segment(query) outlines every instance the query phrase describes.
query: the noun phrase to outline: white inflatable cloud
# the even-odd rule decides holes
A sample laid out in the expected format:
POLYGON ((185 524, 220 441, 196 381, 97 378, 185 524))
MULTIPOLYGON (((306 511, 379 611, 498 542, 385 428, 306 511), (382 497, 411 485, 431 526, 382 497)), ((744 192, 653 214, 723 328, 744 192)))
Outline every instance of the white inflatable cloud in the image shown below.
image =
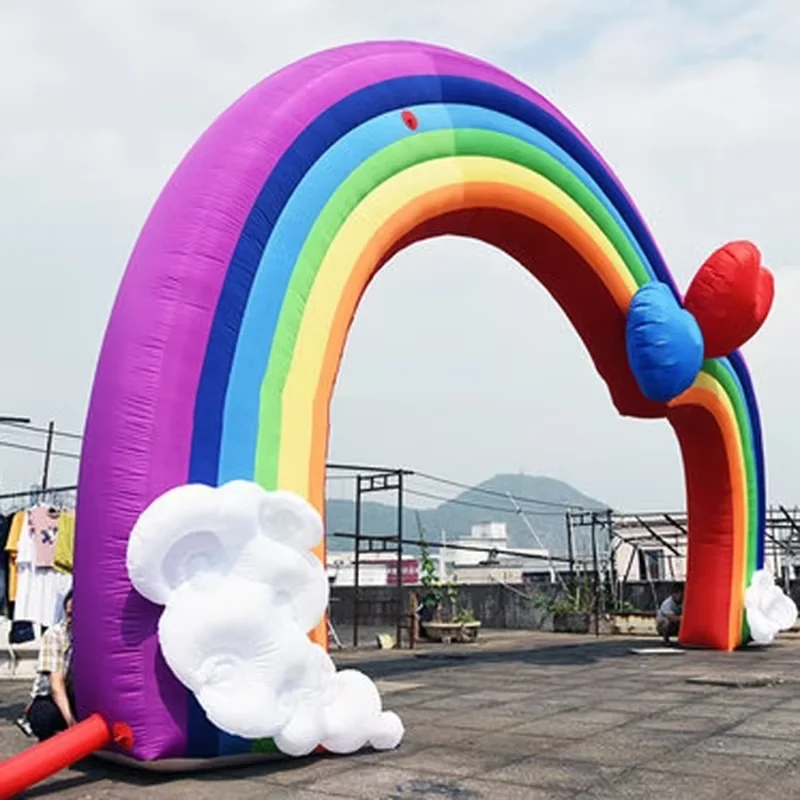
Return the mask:
POLYGON ((310 754, 319 744, 333 753, 350 753, 369 745, 377 749, 397 748, 404 734, 402 722, 394 712, 384 712, 377 687, 366 675, 349 669, 338 673, 326 651, 309 640, 308 634, 322 618, 328 603, 329 584, 323 566, 310 550, 323 539, 321 516, 300 496, 287 492, 268 492, 252 482, 235 481, 218 488, 196 485, 179 486, 156 499, 138 519, 128 543, 127 568, 134 587, 145 597, 165 608, 159 623, 159 641, 164 658, 176 677, 193 693, 211 721, 223 731, 247 738, 272 737, 283 752, 294 757, 310 754))
POLYGON ((759 644, 771 644, 779 632, 787 630, 793 626, 798 616, 797 605, 775 583, 773 576, 768 570, 762 569, 754 573, 750 587, 746 590, 745 597, 746 618, 753 641, 759 644))

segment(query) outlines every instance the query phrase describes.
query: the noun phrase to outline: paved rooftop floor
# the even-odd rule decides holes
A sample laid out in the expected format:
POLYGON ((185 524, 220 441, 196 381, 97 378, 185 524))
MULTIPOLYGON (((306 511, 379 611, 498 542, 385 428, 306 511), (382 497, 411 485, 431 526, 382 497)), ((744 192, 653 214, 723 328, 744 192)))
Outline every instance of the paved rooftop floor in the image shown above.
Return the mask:
MULTIPOLYGON (((488 632, 477 645, 447 647, 427 645, 418 651, 360 651, 335 654, 340 665, 357 666, 379 680, 386 707, 399 711, 406 726, 406 740, 396 752, 309 759, 173 778, 125 770, 90 759, 29 792, 26 797, 92 798, 256 798, 318 800, 322 798, 496 800, 555 798, 711 798, 768 800, 800 797, 800 638, 789 636, 768 649, 726 654, 696 650, 673 655, 633 655, 631 647, 657 647, 657 641, 575 637, 527 632, 488 632)), ((30 743, 12 724, 25 699, 27 684, 0 683, 0 759, 22 750, 30 743)))

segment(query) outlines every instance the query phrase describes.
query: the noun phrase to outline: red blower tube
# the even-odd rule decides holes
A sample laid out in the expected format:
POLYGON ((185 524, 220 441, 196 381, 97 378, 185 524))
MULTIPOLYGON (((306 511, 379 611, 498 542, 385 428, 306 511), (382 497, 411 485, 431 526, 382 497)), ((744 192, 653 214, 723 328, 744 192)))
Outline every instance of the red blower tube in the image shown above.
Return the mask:
POLYGON ((47 740, 0 763, 0 800, 7 800, 76 762, 106 747, 113 742, 126 749, 131 749, 133 738, 130 729, 126 724, 115 724, 111 730, 100 714, 94 715, 47 740))

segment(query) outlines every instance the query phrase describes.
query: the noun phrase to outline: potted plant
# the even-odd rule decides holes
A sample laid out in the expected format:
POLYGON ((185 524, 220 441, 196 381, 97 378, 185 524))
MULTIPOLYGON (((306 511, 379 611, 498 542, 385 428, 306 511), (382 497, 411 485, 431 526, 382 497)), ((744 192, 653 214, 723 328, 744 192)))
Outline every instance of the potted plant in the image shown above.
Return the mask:
POLYGON ((452 641, 463 642, 471 642, 477 639, 481 623, 476 619, 473 610, 460 606, 458 588, 452 580, 442 581, 438 573, 437 565, 431 558, 424 536, 420 535, 421 570, 420 615, 420 626, 423 633, 428 640, 448 643, 452 641))
POLYGON ((429 550, 424 538, 420 536, 421 540, 420 550, 421 560, 421 580, 422 590, 420 594, 420 608, 419 612, 420 622, 423 626, 427 623, 441 620, 442 604, 445 594, 435 562, 431 559, 429 550))
POLYGON ((590 632, 592 616, 595 605, 595 598, 588 578, 584 578, 578 581, 560 597, 550 601, 548 610, 552 614, 553 622, 553 628, 554 632, 585 633, 590 632))

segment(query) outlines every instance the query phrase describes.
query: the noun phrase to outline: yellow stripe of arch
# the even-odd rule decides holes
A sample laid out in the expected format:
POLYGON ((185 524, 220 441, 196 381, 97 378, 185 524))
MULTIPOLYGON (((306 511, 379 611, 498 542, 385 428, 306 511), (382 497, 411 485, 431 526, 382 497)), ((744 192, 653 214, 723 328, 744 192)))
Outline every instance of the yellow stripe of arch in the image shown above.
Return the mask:
MULTIPOLYGON (((370 193, 354 210, 338 231, 321 265, 306 304, 282 399, 282 426, 278 480, 279 486, 309 496, 309 469, 312 447, 312 420, 314 402, 324 360, 327 341, 342 293, 360 254, 380 228, 402 207, 436 189, 472 183, 491 183, 509 185, 545 199, 554 207, 577 222, 602 251, 625 288, 622 294, 615 292, 615 299, 621 308, 626 308, 638 286, 620 256, 593 220, 569 196, 543 177, 514 163, 486 157, 465 156, 441 159, 413 166, 386 181, 370 193)), ((591 264, 607 286, 611 284, 601 265, 591 264)))

